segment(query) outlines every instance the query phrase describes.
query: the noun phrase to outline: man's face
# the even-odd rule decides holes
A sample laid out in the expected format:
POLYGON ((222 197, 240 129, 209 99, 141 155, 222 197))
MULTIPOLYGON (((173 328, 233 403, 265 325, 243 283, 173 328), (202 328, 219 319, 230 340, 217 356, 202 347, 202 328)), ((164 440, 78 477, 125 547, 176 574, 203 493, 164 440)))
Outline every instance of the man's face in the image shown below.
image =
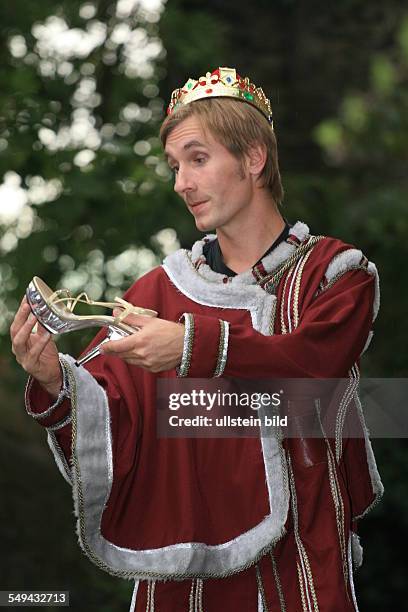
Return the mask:
POLYGON ((240 163, 222 144, 218 143, 208 131, 205 134, 197 117, 192 116, 181 122, 168 136, 165 149, 169 165, 175 174, 174 190, 180 195, 193 215, 198 229, 204 231, 218 229, 225 230, 238 228, 248 211, 253 191, 253 186, 249 173, 245 173, 240 163))

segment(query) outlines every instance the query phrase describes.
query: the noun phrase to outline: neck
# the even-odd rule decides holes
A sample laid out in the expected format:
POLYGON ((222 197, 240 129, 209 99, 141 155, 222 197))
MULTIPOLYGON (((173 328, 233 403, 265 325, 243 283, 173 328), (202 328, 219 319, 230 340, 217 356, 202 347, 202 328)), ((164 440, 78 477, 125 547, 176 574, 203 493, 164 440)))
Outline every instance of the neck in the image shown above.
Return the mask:
POLYGON ((225 265, 235 272, 240 273, 252 268, 278 237, 285 227, 285 222, 273 200, 269 198, 252 209, 245 220, 241 220, 238 228, 217 228, 217 236, 225 265))

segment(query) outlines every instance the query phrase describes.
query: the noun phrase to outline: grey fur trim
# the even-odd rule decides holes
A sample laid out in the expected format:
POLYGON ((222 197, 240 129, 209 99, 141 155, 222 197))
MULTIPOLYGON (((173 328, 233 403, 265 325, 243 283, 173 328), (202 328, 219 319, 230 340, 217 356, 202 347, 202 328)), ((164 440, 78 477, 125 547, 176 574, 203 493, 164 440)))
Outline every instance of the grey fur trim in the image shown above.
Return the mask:
MULTIPOLYGON (((212 282, 200 275, 193 266, 186 251, 179 251, 171 258, 166 258, 163 268, 169 278, 181 293, 197 303, 212 307, 248 310, 251 315, 253 328, 268 336, 271 314, 277 297, 267 293, 258 285, 247 285, 244 292, 241 286, 232 283, 212 282)), ((216 274, 221 280, 223 275, 216 274)), ((203 265, 199 271, 201 272, 203 265)))
POLYGON ((363 560, 363 548, 360 542, 360 537, 355 532, 351 531, 350 534, 351 544, 352 562, 354 571, 358 569, 362 566, 363 560))
MULTIPOLYGON (((262 264, 267 272, 271 272, 291 255, 295 252, 296 246, 283 241, 268 255, 262 259, 262 264)), ((203 249, 206 241, 216 239, 216 235, 211 234, 194 244, 189 254, 190 259, 193 264, 203 257, 203 249)), ((215 272, 205 263, 201 263, 198 274, 203 278, 208 281, 216 282, 221 284, 225 275, 220 273, 215 272)), ((179 250, 165 258, 162 266, 166 269, 173 270, 180 267, 180 262, 188 252, 184 250, 179 250)), ((231 278, 228 286, 235 285, 255 285, 256 281, 250 269, 231 278)), ((290 233, 298 238, 299 241, 303 241, 309 234, 309 229, 307 225, 299 221, 291 228, 290 233)))
POLYGON ((352 548, 352 538, 351 536, 352 532, 350 532, 350 536, 348 542, 348 575, 353 604, 355 612, 359 612, 358 606, 356 598, 355 591, 353 575, 353 571, 352 548))
MULTIPOLYGON (((349 249, 335 256, 326 269, 325 276, 329 285, 335 278, 339 278, 348 271, 359 267, 361 261, 363 257, 362 250, 354 249, 349 249)), ((373 307, 373 321, 375 320, 378 314, 380 303, 380 294, 379 277, 377 269, 374 263, 370 262, 369 261, 366 269, 367 273, 375 277, 375 293, 373 307)), ((367 339, 366 347, 364 347, 363 352, 367 349, 368 345, 371 340, 372 336, 367 339)))
POLYGON ((216 234, 208 234, 201 240, 196 241, 191 248, 193 262, 199 259, 203 254, 203 249, 206 243, 206 242, 210 242, 214 241, 217 237, 216 234))
POLYGON ((379 277, 377 269, 373 262, 370 262, 369 261, 367 271, 375 277, 375 295, 373 309, 373 321, 375 320, 378 314, 380 305, 380 292, 379 277))
POLYGON ((113 464, 109 406, 105 391, 83 367, 76 367, 73 359, 69 357, 71 376, 75 378, 72 399, 73 446, 73 491, 76 514, 78 518, 78 535, 80 543, 86 553, 100 568, 116 575, 129 578, 184 579, 190 577, 224 577, 240 571, 254 563, 284 535, 288 501, 288 496, 283 482, 284 474, 281 445, 275 437, 264 440, 268 487, 271 497, 271 513, 258 524, 234 539, 219 545, 208 545, 198 542, 185 542, 150 550, 133 550, 117 546, 105 539, 100 530, 102 515, 111 491, 113 475, 113 464))
POLYGON ((362 351, 361 355, 365 353, 371 343, 374 333, 372 330, 370 330, 365 344, 362 351))
POLYGON ((372 448, 371 442, 369 438, 369 432, 364 417, 361 403, 357 393, 354 397, 358 413, 364 434, 367 462, 372 485, 373 492, 375 496, 374 501, 359 515, 352 518, 355 520, 361 518, 367 514, 380 500, 384 492, 384 488, 379 474, 374 454, 372 448))
POLYGON ((309 236, 310 232, 309 227, 304 222, 298 221, 297 221, 291 229, 290 227, 290 234, 296 236, 300 242, 302 242, 309 236))
POLYGON ((335 256, 329 264, 326 270, 325 275, 328 281, 332 280, 336 276, 343 274, 353 267, 359 265, 363 256, 362 251, 354 248, 346 250, 335 256))
POLYGON ((258 612, 264 612, 264 608, 262 598, 261 593, 259 589, 259 587, 257 591, 258 595, 258 612))

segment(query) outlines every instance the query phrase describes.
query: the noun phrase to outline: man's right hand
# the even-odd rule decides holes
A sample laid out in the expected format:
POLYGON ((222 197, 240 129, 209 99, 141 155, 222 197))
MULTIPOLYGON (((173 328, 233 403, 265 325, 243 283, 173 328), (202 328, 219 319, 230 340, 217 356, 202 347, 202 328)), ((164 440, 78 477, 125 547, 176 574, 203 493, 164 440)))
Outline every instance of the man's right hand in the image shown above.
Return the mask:
POLYGON ((15 356, 17 361, 24 369, 28 373, 36 379, 50 395, 57 398, 62 386, 62 374, 58 356, 58 352, 49 332, 38 323, 36 334, 33 329, 37 322, 36 318, 31 313, 31 309, 25 297, 23 299, 13 321, 10 328, 10 334, 12 342, 12 351, 15 356))

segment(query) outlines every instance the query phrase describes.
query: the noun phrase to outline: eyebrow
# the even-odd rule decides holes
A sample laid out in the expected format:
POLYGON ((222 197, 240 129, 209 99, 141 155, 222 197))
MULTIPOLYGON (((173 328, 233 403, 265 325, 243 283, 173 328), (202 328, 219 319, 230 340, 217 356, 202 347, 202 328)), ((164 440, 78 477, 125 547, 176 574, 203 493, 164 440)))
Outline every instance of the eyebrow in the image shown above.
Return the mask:
MULTIPOLYGON (((183 150, 188 150, 194 147, 205 147, 207 146, 203 143, 197 140, 192 140, 188 142, 183 146, 183 150)), ((168 153, 164 152, 165 158, 168 159, 173 157, 168 153)))

